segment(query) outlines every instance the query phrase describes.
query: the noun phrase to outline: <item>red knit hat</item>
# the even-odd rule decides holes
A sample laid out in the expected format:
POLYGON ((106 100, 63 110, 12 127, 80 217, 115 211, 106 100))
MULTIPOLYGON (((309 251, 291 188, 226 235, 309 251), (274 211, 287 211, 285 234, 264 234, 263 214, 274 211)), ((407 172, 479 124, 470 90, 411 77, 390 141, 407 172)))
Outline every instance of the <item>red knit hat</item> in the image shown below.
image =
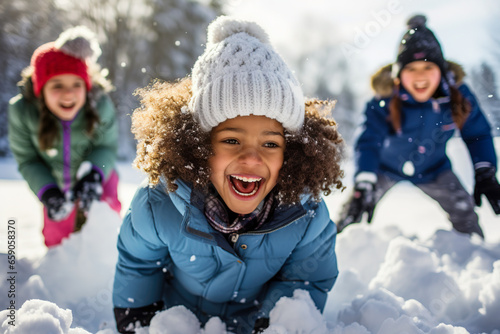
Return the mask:
POLYGON ((77 26, 66 30, 62 32, 56 41, 45 44, 36 49, 31 58, 31 65, 33 69, 32 79, 34 94, 38 97, 47 81, 56 75, 67 74, 73 74, 83 78, 88 92, 92 86, 91 77, 88 72, 87 62, 95 62, 101 53, 100 47, 95 34, 84 26, 77 26))
POLYGON ((92 83, 88 73, 86 61, 67 54, 56 48, 54 41, 43 45, 36 49, 31 59, 31 65, 33 69, 32 80, 34 92, 35 96, 39 96, 42 89, 46 82, 55 76, 63 74, 73 74, 82 78, 86 85, 88 91, 92 88, 92 83))

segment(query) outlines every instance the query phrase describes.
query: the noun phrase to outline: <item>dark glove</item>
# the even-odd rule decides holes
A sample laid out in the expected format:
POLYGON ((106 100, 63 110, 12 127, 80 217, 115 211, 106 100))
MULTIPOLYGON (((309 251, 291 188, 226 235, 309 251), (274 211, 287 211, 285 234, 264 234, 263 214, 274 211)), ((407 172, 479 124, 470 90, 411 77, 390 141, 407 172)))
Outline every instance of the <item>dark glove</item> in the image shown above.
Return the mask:
POLYGON ((252 334, 256 334, 263 333, 265 329, 267 329, 269 326, 269 318, 258 318, 255 323, 254 328, 252 332, 252 334))
POLYGON ((61 221, 68 217, 71 212, 73 208, 72 204, 66 200, 64 195, 58 187, 48 188, 41 196, 41 201, 47 210, 47 214, 50 219, 54 221, 61 221))
POLYGON ((100 173, 95 169, 91 169, 88 173, 79 179, 73 188, 73 200, 79 200, 79 208, 86 212, 90 209, 90 206, 94 200, 99 200, 101 196, 103 191, 102 186, 102 177, 100 173))
POLYGON ((348 205, 347 209, 342 216, 337 227, 338 234, 347 226, 351 224, 360 222, 365 211, 368 215, 367 219, 368 223, 371 223, 375 206, 375 184, 370 182, 364 181, 356 183, 353 195, 348 205))
POLYGON ((117 329, 119 333, 127 334, 131 334, 135 333, 135 328, 140 327, 144 327, 149 326, 151 320, 155 314, 163 308, 164 302, 160 301, 143 307, 135 308, 119 308, 115 307, 114 312, 116 323, 117 329))
POLYGON ((480 196, 484 194, 487 198, 492 208, 497 215, 500 214, 500 186, 496 177, 496 171, 495 167, 491 166, 492 167, 484 167, 478 168, 475 172, 475 179, 474 196, 475 202, 477 206, 481 206, 482 202, 480 196))

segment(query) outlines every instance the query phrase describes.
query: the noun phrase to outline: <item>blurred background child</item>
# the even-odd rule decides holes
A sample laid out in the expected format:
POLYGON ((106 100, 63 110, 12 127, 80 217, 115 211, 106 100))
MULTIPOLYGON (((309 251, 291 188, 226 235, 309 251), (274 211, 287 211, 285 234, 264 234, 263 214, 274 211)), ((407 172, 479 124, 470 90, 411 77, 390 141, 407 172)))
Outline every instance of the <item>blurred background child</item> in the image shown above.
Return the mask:
POLYGON ((433 33, 426 25, 426 17, 417 14, 408 21, 408 29, 401 41, 396 62, 381 69, 372 79, 372 85, 377 94, 367 105, 362 132, 356 143, 356 171, 354 192, 338 224, 339 232, 350 224, 360 222, 365 212, 370 223, 376 206, 386 192, 399 181, 410 181, 439 204, 446 212, 455 230, 468 234, 475 233, 484 238, 474 207, 481 204, 481 196, 485 195, 496 214, 500 214, 500 186, 495 176, 497 160, 492 139, 490 126, 471 91, 462 81, 465 73, 459 65, 445 60, 440 44, 433 33), (446 151, 446 143, 454 134, 458 130, 469 151, 475 171, 475 184, 473 198, 464 188, 454 173, 446 151))
POLYGON ((92 201, 99 200, 107 202, 113 210, 119 213, 121 208, 117 195, 118 178, 115 168, 118 135, 114 106, 107 94, 112 86, 101 75, 96 61, 101 52, 94 34, 84 26, 69 29, 62 33, 56 41, 44 44, 33 52, 30 66, 23 71, 19 94, 11 99, 8 112, 10 148, 18 164, 18 169, 34 193, 38 196, 44 207, 44 222, 43 233, 47 247, 56 246, 72 232, 79 229, 84 222, 92 201))

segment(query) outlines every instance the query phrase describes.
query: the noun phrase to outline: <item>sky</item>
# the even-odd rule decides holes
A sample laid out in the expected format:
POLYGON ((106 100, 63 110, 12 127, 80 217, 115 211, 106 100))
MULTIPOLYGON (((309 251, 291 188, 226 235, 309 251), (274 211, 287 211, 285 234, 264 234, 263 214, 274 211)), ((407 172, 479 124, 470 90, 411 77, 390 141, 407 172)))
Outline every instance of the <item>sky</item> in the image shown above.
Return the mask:
POLYGON ((463 64, 466 69, 488 60, 495 68, 500 69, 500 51, 493 53, 493 46, 500 50, 500 39, 496 43, 492 42, 493 31, 500 32, 500 2, 496 0, 377 0, 356 0, 342 1, 320 0, 290 0, 286 1, 278 0, 232 0, 227 7, 228 14, 245 19, 253 20, 262 25, 270 35, 271 40, 286 59, 293 51, 302 48, 314 47, 315 40, 322 43, 327 40, 339 47, 346 58, 369 73, 376 71, 380 66, 394 61, 400 40, 406 29, 406 20, 417 12, 427 16, 427 24, 434 32, 441 43, 446 58, 463 64), (297 33, 307 33, 310 43, 297 43, 296 39, 297 33), (308 25, 299 24, 304 17, 308 18, 308 25))

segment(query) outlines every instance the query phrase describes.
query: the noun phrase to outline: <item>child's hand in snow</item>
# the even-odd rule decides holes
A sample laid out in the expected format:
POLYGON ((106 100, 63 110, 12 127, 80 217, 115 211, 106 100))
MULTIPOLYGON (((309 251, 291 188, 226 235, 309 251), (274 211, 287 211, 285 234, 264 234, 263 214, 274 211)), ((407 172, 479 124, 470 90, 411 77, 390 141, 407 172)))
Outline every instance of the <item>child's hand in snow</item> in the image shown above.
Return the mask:
POLYGON ((103 191, 102 186, 102 177, 100 173, 88 162, 84 162, 80 167, 77 173, 77 177, 78 181, 73 188, 73 200, 79 200, 79 208, 86 212, 89 210, 91 205, 94 200, 99 200, 101 196, 103 191))
POLYGON ((64 195, 58 187, 48 188, 42 195, 41 200, 43 204, 47 210, 47 214, 50 219, 57 222, 61 221, 67 218, 72 211, 74 206, 71 201, 67 201, 64 195))

